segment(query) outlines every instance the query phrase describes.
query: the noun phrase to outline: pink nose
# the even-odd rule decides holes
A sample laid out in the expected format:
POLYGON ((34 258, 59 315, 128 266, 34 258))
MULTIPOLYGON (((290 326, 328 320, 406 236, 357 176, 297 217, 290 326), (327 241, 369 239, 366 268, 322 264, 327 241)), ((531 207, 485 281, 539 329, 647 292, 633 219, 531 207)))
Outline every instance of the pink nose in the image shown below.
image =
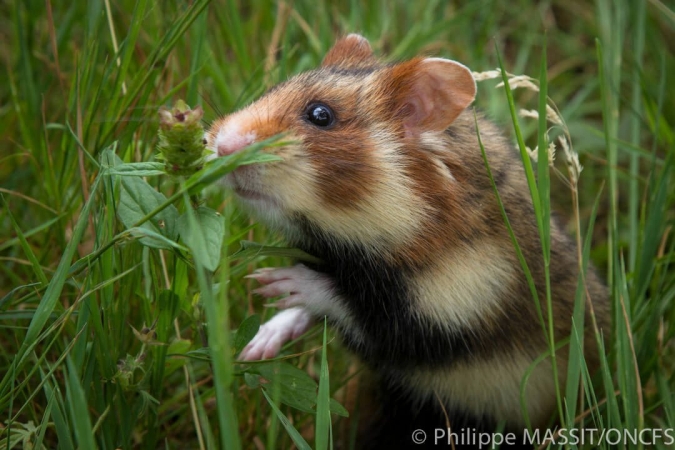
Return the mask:
POLYGON ((219 156, 224 156, 232 154, 241 150, 255 142, 255 132, 250 132, 243 134, 240 133, 231 129, 225 129, 218 133, 217 137, 216 146, 219 156))

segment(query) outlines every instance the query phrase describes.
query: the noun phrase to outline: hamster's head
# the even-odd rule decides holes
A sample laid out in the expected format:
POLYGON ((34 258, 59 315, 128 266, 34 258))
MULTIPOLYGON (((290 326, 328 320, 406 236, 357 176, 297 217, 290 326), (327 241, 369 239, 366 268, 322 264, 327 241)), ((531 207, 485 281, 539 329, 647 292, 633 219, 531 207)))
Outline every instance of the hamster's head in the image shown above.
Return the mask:
POLYGON ((304 73, 274 87, 258 100, 241 110, 215 121, 207 134, 208 145, 219 156, 229 155, 282 132, 291 144, 265 149, 283 159, 277 162, 242 166, 226 177, 226 182, 259 219, 282 230, 293 239, 300 238, 306 224, 316 227, 324 234, 348 242, 352 241, 378 248, 388 248, 413 239, 435 207, 424 194, 446 189, 433 183, 453 182, 453 177, 435 156, 436 152, 421 143, 442 134, 474 99, 476 88, 471 72, 461 64, 441 58, 418 58, 398 64, 382 65, 374 58, 368 40, 352 33, 337 42, 318 69, 304 73))

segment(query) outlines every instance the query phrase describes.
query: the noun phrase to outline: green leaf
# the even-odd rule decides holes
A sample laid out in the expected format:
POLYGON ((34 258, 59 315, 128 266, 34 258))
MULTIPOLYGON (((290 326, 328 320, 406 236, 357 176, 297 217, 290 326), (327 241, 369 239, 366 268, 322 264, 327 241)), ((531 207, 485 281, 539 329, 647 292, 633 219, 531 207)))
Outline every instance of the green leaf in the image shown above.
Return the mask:
POLYGON ((18 292, 24 289, 30 288, 32 287, 39 286, 42 284, 39 282, 18 286, 9 291, 7 294, 0 298, 0 310, 2 310, 6 302, 10 301, 14 296, 18 292))
POLYGON ((182 339, 176 339, 169 344, 167 348, 169 355, 186 355, 189 351, 193 344, 192 340, 182 339))
POLYGON ((202 256, 201 260, 205 268, 211 271, 215 271, 220 263, 221 255, 221 249, 223 244, 225 229, 223 217, 219 213, 212 209, 205 207, 200 207, 193 211, 195 222, 190 221, 187 213, 179 217, 177 223, 177 228, 180 235, 190 249, 194 252, 201 250, 207 252, 202 256), (201 238, 206 245, 202 246, 197 245, 196 234, 201 238))
MULTIPOLYGON (((205 347, 190 351, 184 354, 184 356, 197 360, 202 361, 209 362, 211 359, 211 353, 208 347, 205 347)), ((171 353, 169 356, 173 356, 171 353)))
MULTIPOLYGON (((176 241, 176 221, 178 217, 178 211, 175 206, 166 203, 166 197, 141 178, 121 176, 119 189, 120 197, 117 212, 119 218, 127 229, 133 228, 148 214, 155 211, 161 204, 166 206, 160 211, 140 226, 150 231, 164 236, 173 241, 176 241)), ((120 167, 129 167, 109 148, 103 152, 101 161, 107 173, 120 167)), ((142 237, 139 242, 149 247, 168 249, 172 246, 151 237, 142 237)))
POLYGON ((135 163, 122 163, 109 168, 104 172, 108 175, 129 176, 139 176, 141 177, 146 176, 165 175, 164 164, 159 162, 139 162, 135 163))
POLYGON ((349 413, 347 409, 336 400, 332 398, 331 398, 329 402, 329 406, 330 412, 338 415, 342 417, 349 417, 349 413))
POLYGON ((539 192, 534 171, 531 160, 527 151, 519 122, 515 104, 507 73, 502 62, 501 55, 495 41, 496 54, 501 74, 508 105, 511 116, 514 132, 525 171, 526 178, 528 183, 535 212, 538 222, 542 216, 540 211, 541 203, 539 196, 539 192))
POLYGON ((247 386, 254 389, 261 387, 260 377, 254 374, 245 371, 244 376, 244 380, 247 386))
POLYGON ((277 362, 256 365, 253 370, 264 378, 269 381, 268 385, 273 385, 278 382, 280 388, 279 397, 279 401, 284 404, 305 412, 314 413, 314 407, 316 403, 318 384, 305 372, 287 363, 275 361, 277 362))
POLYGON ((168 238, 146 227, 132 227, 127 230, 128 233, 135 238, 139 239, 142 243, 144 245, 155 248, 171 248, 187 252, 188 248, 183 246, 168 238))
MULTIPOLYGON (((261 384, 264 391, 271 391, 272 387, 279 388, 279 395, 278 400, 284 404, 305 412, 311 413, 315 413, 315 407, 317 403, 317 394, 319 386, 315 380, 302 370, 288 363, 277 361, 267 363, 257 364, 251 369, 251 373, 256 373, 269 382, 261 384)), ((347 411, 340 403, 333 399, 329 399, 329 411, 344 417, 350 416, 347 411)), ((252 387, 259 385, 259 381, 253 381, 248 377, 245 382, 252 387)))
POLYGON ((255 314, 246 318, 241 324, 234 337, 234 341, 235 355, 239 353, 253 338, 259 330, 261 322, 259 315, 255 314))
MULTIPOLYGON (((121 177, 120 199, 117 210, 118 216, 127 228, 131 228, 147 214, 166 201, 166 197, 140 178, 130 177, 121 177)), ((176 239, 176 221, 178 217, 178 211, 175 206, 170 205, 140 226, 163 235, 172 240, 176 239)), ((170 248, 166 245, 150 238, 142 238, 140 242, 150 247, 159 248, 170 248)))

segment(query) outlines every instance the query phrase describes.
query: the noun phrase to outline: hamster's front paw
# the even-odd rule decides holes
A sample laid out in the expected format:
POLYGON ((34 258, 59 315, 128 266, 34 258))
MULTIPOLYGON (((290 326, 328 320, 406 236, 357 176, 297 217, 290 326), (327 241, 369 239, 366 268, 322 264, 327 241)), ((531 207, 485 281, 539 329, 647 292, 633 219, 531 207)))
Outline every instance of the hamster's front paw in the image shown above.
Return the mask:
POLYGON ((298 307, 285 310, 280 312, 267 322, 261 326, 258 332, 243 350, 240 354, 239 359, 244 361, 248 361, 272 358, 278 355, 282 345, 289 341, 297 338, 310 328, 312 321, 312 317, 310 313, 302 308, 298 307))
POLYGON ((256 279, 262 286, 253 292, 267 298, 277 297, 283 295, 288 295, 270 306, 284 309, 263 325, 253 339, 240 354, 240 359, 246 361, 270 358, 277 355, 282 345, 289 341, 298 337, 308 330, 314 318, 336 315, 342 316, 336 305, 337 298, 333 292, 333 284, 331 279, 328 275, 314 271, 301 264, 288 268, 268 268, 260 269, 246 277, 256 279))
POLYGON ((313 310, 331 296, 331 279, 326 275, 312 270, 301 264, 288 268, 268 268, 260 269, 246 278, 252 278, 260 282, 263 286, 253 291, 256 294, 269 298, 284 295, 288 295, 271 305, 283 309, 296 306, 306 306, 313 310))

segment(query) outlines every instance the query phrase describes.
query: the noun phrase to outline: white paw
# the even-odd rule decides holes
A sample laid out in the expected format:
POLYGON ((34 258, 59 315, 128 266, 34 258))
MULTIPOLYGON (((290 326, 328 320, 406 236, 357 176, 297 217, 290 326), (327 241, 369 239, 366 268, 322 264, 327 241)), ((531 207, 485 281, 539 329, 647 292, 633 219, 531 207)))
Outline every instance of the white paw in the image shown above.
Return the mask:
POLYGON ((297 338, 310 328, 313 319, 309 312, 302 308, 298 307, 285 310, 280 312, 267 322, 263 324, 256 335, 240 353, 239 360, 248 361, 272 358, 278 355, 282 345, 289 341, 297 338))
POLYGON ((312 270, 300 264, 289 268, 270 268, 260 269, 247 277, 255 279, 264 286, 252 291, 256 294, 269 298, 284 295, 288 296, 271 305, 283 309, 296 306, 307 306, 311 310, 318 312, 315 307, 324 302, 331 297, 331 282, 328 276, 312 270))

